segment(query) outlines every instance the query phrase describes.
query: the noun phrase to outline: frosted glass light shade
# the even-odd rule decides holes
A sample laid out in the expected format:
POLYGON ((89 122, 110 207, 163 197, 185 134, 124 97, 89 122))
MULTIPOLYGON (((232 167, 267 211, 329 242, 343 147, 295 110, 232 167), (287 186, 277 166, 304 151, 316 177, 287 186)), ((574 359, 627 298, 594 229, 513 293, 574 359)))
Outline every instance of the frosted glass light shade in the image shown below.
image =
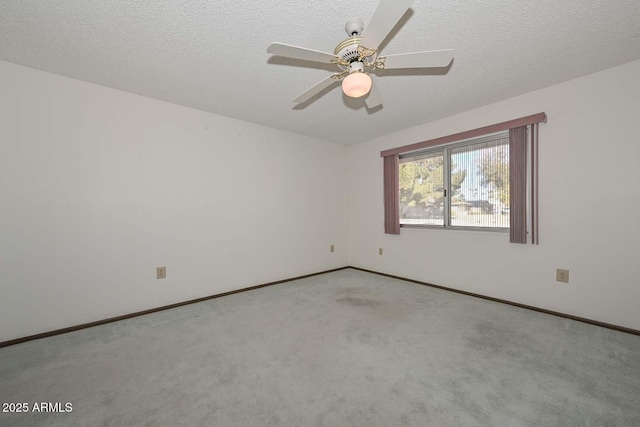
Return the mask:
POLYGON ((370 76, 362 72, 352 72, 343 80, 342 85, 343 92, 349 97, 358 98, 363 96, 367 94, 370 90, 372 85, 372 81, 370 76))

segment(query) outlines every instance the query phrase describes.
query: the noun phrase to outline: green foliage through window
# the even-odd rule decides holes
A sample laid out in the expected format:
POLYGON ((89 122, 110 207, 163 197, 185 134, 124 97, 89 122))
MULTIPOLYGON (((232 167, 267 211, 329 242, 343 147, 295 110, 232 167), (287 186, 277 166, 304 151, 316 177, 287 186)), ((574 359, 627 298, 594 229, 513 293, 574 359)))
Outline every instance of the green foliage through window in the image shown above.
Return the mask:
POLYGON ((488 229, 509 229, 509 154, 508 135, 500 134, 423 152, 401 156, 399 170, 400 208, 401 224, 410 225, 425 225, 449 227, 476 227, 488 229))

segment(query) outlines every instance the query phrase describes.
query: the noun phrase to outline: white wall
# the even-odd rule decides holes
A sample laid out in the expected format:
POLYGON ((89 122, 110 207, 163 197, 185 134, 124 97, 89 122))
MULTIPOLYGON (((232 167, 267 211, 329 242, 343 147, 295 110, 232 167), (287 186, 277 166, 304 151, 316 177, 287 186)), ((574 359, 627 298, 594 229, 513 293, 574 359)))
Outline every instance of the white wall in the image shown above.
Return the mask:
POLYGON ((6 63, 0 61, 0 342, 20 337, 231 290, 347 265, 347 208, 345 147, 198 111, 6 63), (167 280, 155 280, 155 267, 167 265, 167 280), (336 244, 336 253, 329 253, 329 244, 336 244))
POLYGON ((348 265, 371 269, 620 325, 640 329, 640 261, 640 167, 640 143, 636 133, 640 107, 639 61, 354 146, 344 147, 61 77, 0 61, 0 342, 11 339, 276 280, 348 265), (540 126, 541 245, 509 245, 507 235, 476 232, 404 229, 399 237, 383 235, 381 150, 478 127, 546 110, 550 121, 540 126), (571 269, 570 285, 555 282, 556 267, 571 269), (168 279, 155 280, 155 266, 168 266, 168 279), (337 245, 334 255, 327 251, 330 244, 337 245), (378 246, 385 248, 385 256, 377 255, 378 246))
POLYGON ((397 275, 632 328, 640 329, 640 130, 640 60, 611 69, 448 118, 349 147, 350 213, 350 265, 397 275), (548 113, 548 124, 540 124, 540 218, 541 234, 539 246, 510 244, 506 234, 457 231, 402 229, 399 236, 383 235, 382 167, 379 151, 541 112, 548 113), (561 284, 555 281, 555 268, 570 269, 570 284, 561 284), (385 255, 377 255, 378 247, 384 247, 385 255))

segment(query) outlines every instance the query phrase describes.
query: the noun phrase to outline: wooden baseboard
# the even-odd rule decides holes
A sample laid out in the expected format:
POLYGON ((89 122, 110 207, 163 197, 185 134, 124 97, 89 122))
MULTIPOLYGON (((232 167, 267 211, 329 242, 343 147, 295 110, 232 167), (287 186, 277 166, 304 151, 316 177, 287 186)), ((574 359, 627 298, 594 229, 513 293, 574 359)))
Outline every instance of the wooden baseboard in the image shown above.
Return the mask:
POLYGON ((625 327, 576 316, 519 303, 492 297, 433 284, 403 277, 351 266, 350 268, 353 269, 378 275, 405 281, 421 285, 435 288, 496 302, 543 313, 589 324, 594 325, 613 330, 640 336, 640 330, 625 327))
POLYGON ((609 329, 640 336, 640 330, 638 330, 563 313, 492 297, 433 284, 403 277, 352 266, 348 266, 291 278, 253 286, 181 302, 119 316, 37 334, 6 341, 0 343, 0 348, 14 345, 34 340, 76 331, 92 327, 140 316, 187 305, 248 291, 310 277, 351 268, 352 269, 435 288, 496 302, 560 317, 598 326, 609 329))
POLYGON ((69 327, 23 337, 2 342, 0 342, 0 348, 14 345, 34 340, 76 331, 92 327, 127 319, 157 312, 213 299, 275 285, 332 272, 346 269, 350 267, 343 267, 334 269, 267 283, 199 298, 172 304, 150 309, 105 319, 69 327))

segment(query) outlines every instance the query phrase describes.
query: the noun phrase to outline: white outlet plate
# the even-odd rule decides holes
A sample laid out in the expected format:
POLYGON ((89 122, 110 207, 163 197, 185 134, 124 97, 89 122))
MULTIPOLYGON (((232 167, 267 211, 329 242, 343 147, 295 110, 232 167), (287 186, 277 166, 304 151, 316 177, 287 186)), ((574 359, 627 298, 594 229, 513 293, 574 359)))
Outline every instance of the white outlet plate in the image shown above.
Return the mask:
POLYGON ((330 246, 330 252, 334 253, 333 252, 335 251, 335 248, 333 244, 331 245, 330 246))
POLYGON ((379 248, 379 255, 383 255, 383 248, 379 248))
POLYGON ((157 267, 156 272, 157 279, 162 279, 166 278, 166 267, 162 266, 164 267, 157 267))
POLYGON ((565 269, 557 269, 556 275, 556 279, 558 282, 569 283, 569 270, 565 269))

